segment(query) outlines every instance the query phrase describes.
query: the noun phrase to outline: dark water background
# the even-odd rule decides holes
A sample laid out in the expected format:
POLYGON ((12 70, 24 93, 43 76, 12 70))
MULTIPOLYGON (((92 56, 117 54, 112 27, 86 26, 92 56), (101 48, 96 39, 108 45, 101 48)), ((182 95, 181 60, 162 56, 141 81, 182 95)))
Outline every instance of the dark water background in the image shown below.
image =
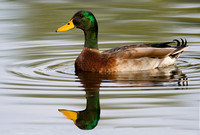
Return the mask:
POLYGON ((83 1, 79 0, 59 0, 55 2, 54 0, 37 0, 33 1, 17 0, 0 0, 0 7, 0 75, 0 135, 52 135, 63 134, 96 135, 109 134, 124 135, 129 134, 146 135, 150 134, 155 135, 195 135, 199 134, 199 121, 200 61, 200 0, 142 0, 138 1, 130 0, 113 0, 109 1, 103 0, 100 1, 90 0, 83 1), (149 72, 135 73, 122 73, 103 76, 95 74, 83 74, 74 72, 74 61, 82 49, 84 41, 82 31, 77 29, 62 33, 55 33, 55 30, 66 22, 69 21, 73 14, 81 9, 89 10, 93 12, 97 19, 99 24, 99 47, 101 51, 110 48, 131 44, 145 42, 157 42, 170 41, 176 38, 187 38, 190 48, 184 52, 174 66, 149 72), (92 130, 80 130, 72 121, 65 118, 57 109, 65 109, 78 111, 86 109, 86 103, 93 102, 99 102, 100 118, 96 127, 92 130))

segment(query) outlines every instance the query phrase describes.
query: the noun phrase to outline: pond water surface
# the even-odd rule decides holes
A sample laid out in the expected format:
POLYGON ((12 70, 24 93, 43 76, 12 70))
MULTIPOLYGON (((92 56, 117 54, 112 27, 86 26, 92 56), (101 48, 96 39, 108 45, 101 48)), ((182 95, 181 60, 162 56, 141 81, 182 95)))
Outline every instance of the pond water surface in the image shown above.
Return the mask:
POLYGON ((64 1, 60 0, 56 2, 52 0, 18 1, 2 0, 0 3, 0 37, 1 41, 0 54, 0 135, 58 135, 56 134, 79 135, 88 134, 105 135, 111 134, 120 135, 125 134, 150 135, 195 135, 199 134, 199 120, 200 71, 200 4, 199 0, 192 0, 188 1, 184 0, 142 0, 138 1, 128 0, 107 1, 101 0, 101 2, 89 0, 85 1, 73 0, 64 1), (74 69, 74 61, 83 48, 84 39, 82 31, 77 29, 61 33, 56 33, 55 30, 69 20, 79 9, 83 9, 92 11, 96 17, 99 24, 99 47, 101 51, 123 45, 148 42, 159 42, 170 41, 176 38, 187 38, 190 48, 185 51, 177 61, 175 65, 162 69, 134 73, 130 72, 109 74, 84 73, 76 73, 74 69), (77 116, 78 120, 74 122, 66 118, 61 112, 63 112, 68 118, 73 119, 77 116))

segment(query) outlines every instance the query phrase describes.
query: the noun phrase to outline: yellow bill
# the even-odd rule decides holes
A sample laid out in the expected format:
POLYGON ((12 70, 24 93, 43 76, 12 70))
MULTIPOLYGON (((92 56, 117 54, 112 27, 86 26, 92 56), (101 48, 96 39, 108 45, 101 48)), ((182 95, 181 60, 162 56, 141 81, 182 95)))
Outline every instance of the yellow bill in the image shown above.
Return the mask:
POLYGON ((62 32, 75 28, 75 25, 73 23, 73 19, 68 22, 68 23, 61 27, 56 30, 56 32, 62 32))
POLYGON ((74 121, 75 124, 77 119, 77 114, 78 112, 66 110, 60 110, 62 109, 58 110, 63 113, 66 117, 68 119, 70 119, 74 121))

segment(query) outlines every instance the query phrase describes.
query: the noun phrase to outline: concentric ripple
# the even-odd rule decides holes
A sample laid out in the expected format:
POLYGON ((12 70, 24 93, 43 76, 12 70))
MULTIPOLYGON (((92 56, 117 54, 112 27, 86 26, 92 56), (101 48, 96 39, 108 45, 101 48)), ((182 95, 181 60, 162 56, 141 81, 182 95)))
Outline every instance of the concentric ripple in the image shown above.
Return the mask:
MULTIPOLYGON (((44 46, 36 46, 32 45, 31 47, 33 52, 37 52, 38 53, 27 52, 27 48, 20 48, 20 52, 25 52, 23 55, 27 55, 28 56, 23 56, 19 55, 15 58, 19 59, 17 58, 24 59, 22 60, 13 62, 8 65, 7 65, 6 69, 7 73, 10 73, 4 78, 8 78, 7 79, 3 81, 7 88, 14 87, 20 89, 39 89, 37 90, 46 89, 53 90, 58 89, 63 90, 69 88, 71 88, 76 89, 74 88, 81 85, 75 81, 78 79, 75 77, 74 68, 74 61, 76 57, 76 53, 80 52, 80 50, 67 50, 67 54, 61 54, 65 52, 65 49, 63 52, 60 50, 51 50, 51 46, 47 46, 49 50, 45 52, 43 51, 39 52, 40 49, 45 47, 45 43, 44 46)), ((62 45, 57 45, 57 48, 62 47, 62 45)), ((19 51, 19 48, 15 50, 19 51)))

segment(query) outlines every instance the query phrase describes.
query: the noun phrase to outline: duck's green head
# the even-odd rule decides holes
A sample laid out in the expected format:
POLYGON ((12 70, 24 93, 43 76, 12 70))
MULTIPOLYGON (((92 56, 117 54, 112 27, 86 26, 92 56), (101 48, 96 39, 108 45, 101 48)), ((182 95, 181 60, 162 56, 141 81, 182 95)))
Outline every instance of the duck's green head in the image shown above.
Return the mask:
POLYGON ((68 23, 63 26, 59 28, 58 28, 56 32, 61 32, 69 30, 75 28, 79 28, 83 30, 84 31, 92 30, 96 30, 97 32, 98 27, 96 19, 93 14, 89 11, 81 11, 83 10, 79 11, 76 13, 74 15, 68 23))
POLYGON ((69 30, 75 28, 79 28, 83 30, 84 32, 85 38, 85 42, 84 46, 85 48, 98 49, 97 38, 98 40, 98 27, 96 19, 93 14, 89 11, 82 11, 82 10, 75 13, 75 14, 69 22, 63 26, 59 28, 58 28, 56 32, 61 32, 69 30))

